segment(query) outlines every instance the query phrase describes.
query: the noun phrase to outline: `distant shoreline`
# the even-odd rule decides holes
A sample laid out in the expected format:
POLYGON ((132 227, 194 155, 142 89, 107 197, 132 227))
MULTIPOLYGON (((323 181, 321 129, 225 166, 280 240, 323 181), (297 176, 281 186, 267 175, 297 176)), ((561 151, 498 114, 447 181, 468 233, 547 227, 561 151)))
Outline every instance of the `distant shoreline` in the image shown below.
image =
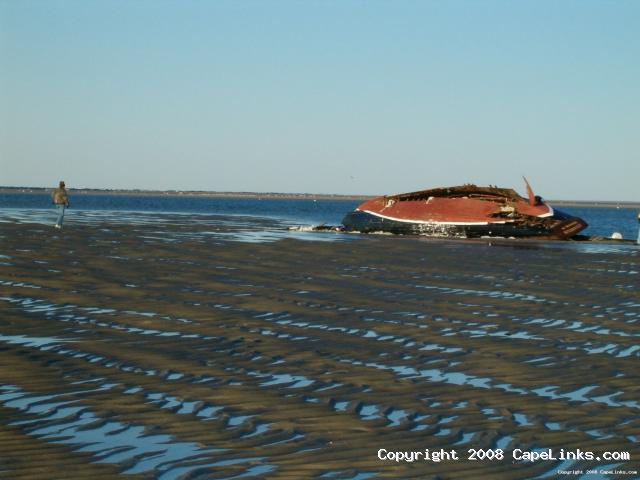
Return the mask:
MULTIPOLYGON (((327 200, 362 200, 373 197, 364 195, 322 194, 300 193, 256 192, 225 192, 203 191, 175 190, 159 191, 160 190, 118 189, 111 190, 107 189, 78 189, 68 188, 69 195, 113 195, 171 197, 192 197, 215 198, 244 198, 267 199, 304 199, 327 200)), ((0 194, 24 193, 31 194, 49 194, 54 188, 9 187, 0 187, 0 194)))
MULTIPOLYGON (((377 195, 355 195, 333 194, 298 193, 258 192, 226 192, 204 191, 174 190, 161 191, 157 190, 125 189, 67 189, 71 195, 126 195, 130 196, 187 197, 220 198, 280 199, 332 200, 337 201, 359 201, 374 197, 377 195)), ((575 207, 590 207, 632 209, 640 209, 640 202, 614 201, 561 200, 548 200, 552 206, 575 207)), ((21 193, 42 195, 50 193, 54 188, 32 187, 0 187, 0 194, 16 194, 21 193)))

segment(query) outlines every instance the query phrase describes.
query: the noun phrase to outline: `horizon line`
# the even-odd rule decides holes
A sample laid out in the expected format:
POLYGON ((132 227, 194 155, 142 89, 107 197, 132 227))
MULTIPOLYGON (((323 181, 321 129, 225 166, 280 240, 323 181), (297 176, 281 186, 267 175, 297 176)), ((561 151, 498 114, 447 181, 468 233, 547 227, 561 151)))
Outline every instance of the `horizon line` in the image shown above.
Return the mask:
MULTIPOLYGON (((313 198, 350 199, 360 199, 375 198, 384 195, 346 194, 295 192, 278 192, 232 191, 204 190, 170 189, 119 188, 74 187, 67 190, 80 194, 92 192, 123 194, 132 193, 141 194, 197 196, 256 197, 268 196, 275 197, 313 198)), ((632 207, 640 207, 640 201, 618 200, 548 199, 550 203, 602 204, 632 207)), ((0 192, 9 191, 25 190, 30 191, 52 190, 56 187, 8 186, 0 185, 0 192)))

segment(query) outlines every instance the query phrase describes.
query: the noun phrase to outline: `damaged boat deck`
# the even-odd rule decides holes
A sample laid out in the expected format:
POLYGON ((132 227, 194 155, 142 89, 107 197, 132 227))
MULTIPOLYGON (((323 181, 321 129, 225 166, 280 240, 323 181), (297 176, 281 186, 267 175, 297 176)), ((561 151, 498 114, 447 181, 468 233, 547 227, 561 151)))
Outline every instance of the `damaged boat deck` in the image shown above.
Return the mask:
POLYGON ((201 227, 138 225, 129 226, 102 224, 68 228, 55 235, 40 224, 3 224, 0 280, 0 478, 24 479, 149 478, 465 478, 510 479, 556 476, 556 470, 611 466, 621 469, 638 469, 640 430, 640 381, 637 367, 640 354, 639 251, 606 245, 588 251, 540 242, 490 243, 362 236, 357 241, 319 242, 288 239, 267 243, 244 243, 216 237, 186 235, 201 227), (631 461, 544 461, 512 463, 511 453, 515 448, 631 453, 631 461), (457 450, 460 461, 398 463, 378 459, 381 448, 392 451, 457 450), (466 458, 468 449, 504 449, 506 460, 471 461, 466 458))

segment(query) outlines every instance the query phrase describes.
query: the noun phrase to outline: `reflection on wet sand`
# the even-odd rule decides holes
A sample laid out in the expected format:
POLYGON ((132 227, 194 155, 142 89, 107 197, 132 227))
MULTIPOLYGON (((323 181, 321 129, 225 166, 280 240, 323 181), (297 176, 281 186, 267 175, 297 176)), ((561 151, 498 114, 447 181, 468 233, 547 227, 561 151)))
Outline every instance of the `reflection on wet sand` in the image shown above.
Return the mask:
POLYGON ((638 370, 640 325, 638 248, 591 249, 556 243, 508 247, 508 242, 454 241, 319 234, 324 239, 349 241, 305 241, 268 221, 201 215, 190 221, 188 216, 134 214, 109 224, 102 215, 92 215, 60 232, 49 232, 25 218, 1 223, 0 283, 0 478, 111 478, 126 474, 128 478, 555 478, 558 469, 637 468, 640 413, 638 370), (630 451, 632 461, 562 460, 512 463, 511 450, 630 451), (461 461, 399 463, 379 460, 379 448, 407 451, 458 449, 461 461), (469 461, 468 449, 505 449, 504 461, 469 461))

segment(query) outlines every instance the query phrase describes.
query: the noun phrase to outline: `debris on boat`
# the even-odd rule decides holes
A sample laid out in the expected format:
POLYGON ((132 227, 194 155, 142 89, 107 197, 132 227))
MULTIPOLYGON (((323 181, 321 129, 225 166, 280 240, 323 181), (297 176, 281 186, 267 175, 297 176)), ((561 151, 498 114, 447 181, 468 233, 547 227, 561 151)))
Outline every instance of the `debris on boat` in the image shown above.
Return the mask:
POLYGON ((324 224, 315 225, 293 226, 288 227, 288 230, 292 231, 307 232, 322 231, 327 232, 332 231, 336 232, 340 232, 344 231, 344 226, 338 226, 328 225, 324 224))

